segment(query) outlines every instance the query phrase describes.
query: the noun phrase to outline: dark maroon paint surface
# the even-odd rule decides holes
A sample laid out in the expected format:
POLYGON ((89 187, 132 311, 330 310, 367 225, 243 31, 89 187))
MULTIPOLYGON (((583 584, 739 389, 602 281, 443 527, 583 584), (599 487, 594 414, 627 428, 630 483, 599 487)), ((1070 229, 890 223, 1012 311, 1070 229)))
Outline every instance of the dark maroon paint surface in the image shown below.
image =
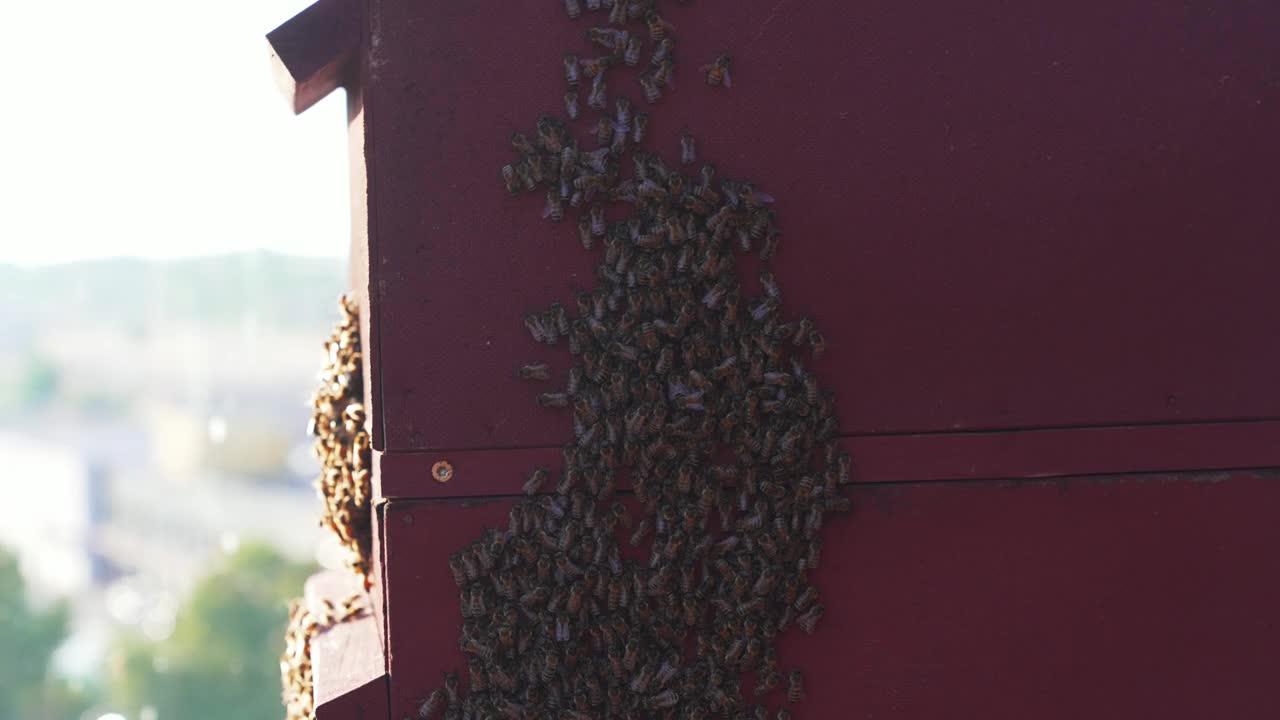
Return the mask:
MULTIPOLYGON (((1276 327, 1272 279, 1280 222, 1280 5, 1247 0, 1177 5, 1153 0, 1071 3, 747 0, 670 9, 681 42, 677 89, 655 109, 650 146, 672 157, 683 125, 699 136, 701 153, 731 175, 751 177, 774 195, 785 240, 776 266, 789 312, 813 314, 826 330, 830 352, 816 367, 841 399, 843 432, 858 434, 1280 418, 1280 328, 1276 327), (736 55, 732 90, 705 88, 695 70, 724 47, 736 55)), ((505 138, 544 112, 560 112, 560 52, 583 46, 584 21, 569 24, 551 0, 375 1, 371 6, 366 86, 372 276, 382 393, 378 403, 387 450, 549 446, 564 442, 568 420, 531 402, 536 391, 513 378, 515 362, 547 358, 563 376, 566 351, 537 346, 526 336, 519 316, 589 285, 593 257, 579 249, 571 221, 558 226, 539 220, 541 197, 507 198, 497 168, 513 159, 505 138)), ((641 101, 638 85, 619 74, 609 88, 641 101)))
MULTIPOLYGON (((1025 478, 1183 470, 1215 470, 1280 466, 1280 422, 1240 422, 1205 425, 1160 425, 1131 427, 1060 429, 989 433, 977 432, 898 436, 874 435, 842 438, 841 445, 853 457, 852 482, 866 483, 1025 478)), ((531 469, 545 465, 557 473, 563 463, 559 448, 530 448, 488 451, 454 451, 407 453, 380 453, 375 456, 375 490, 381 498, 446 498, 500 496, 517 493, 531 469), (442 459, 454 467, 452 480, 440 484, 431 478, 431 466, 442 459)), ((630 487, 626 474, 619 477, 619 488, 630 487)))
MULTIPOLYGON (((1280 713, 1274 678, 1280 641, 1280 560, 1275 551, 1280 542, 1280 482, 1258 473, 1223 473, 1064 479, 1058 481, 946 483, 853 487, 854 514, 829 522, 822 567, 812 575, 829 610, 814 637, 787 635, 780 650, 783 667, 800 664, 806 672, 809 701, 799 708, 805 718, 1097 718, 1264 718, 1280 713)), ((456 642, 460 616, 446 557, 490 526, 503 524, 509 502, 391 501, 387 510, 387 586, 390 630, 391 718, 402 718, 445 671, 464 666, 456 642)))

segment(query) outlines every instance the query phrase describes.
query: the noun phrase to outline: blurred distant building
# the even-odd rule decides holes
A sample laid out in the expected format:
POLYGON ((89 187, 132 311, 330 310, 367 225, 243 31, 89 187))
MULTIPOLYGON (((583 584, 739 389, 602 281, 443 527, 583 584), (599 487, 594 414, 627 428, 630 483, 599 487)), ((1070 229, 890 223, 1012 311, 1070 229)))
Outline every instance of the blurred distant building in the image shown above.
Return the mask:
POLYGON ((36 596, 50 597, 74 595, 109 580, 113 567, 96 549, 96 531, 107 518, 107 478, 103 465, 89 461, 80 449, 23 435, 0 433, 0 456, 5 458, 4 501, 0 503, 0 543, 12 549, 18 556, 25 576, 36 596))

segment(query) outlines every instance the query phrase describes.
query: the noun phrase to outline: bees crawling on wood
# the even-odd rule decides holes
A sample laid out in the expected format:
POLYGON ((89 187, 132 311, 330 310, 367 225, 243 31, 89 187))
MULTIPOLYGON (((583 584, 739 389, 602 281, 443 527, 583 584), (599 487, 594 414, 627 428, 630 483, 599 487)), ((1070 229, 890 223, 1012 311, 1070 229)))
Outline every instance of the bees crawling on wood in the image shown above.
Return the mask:
MULTIPOLYGON (((460 649, 467 657, 468 693, 445 687, 424 695, 420 707, 445 718, 756 717, 791 717, 789 708, 770 710, 762 701, 796 703, 807 697, 801 671, 780 671, 775 639, 787 631, 818 632, 825 609, 816 583, 826 513, 848 511, 849 457, 838 448, 835 403, 805 364, 826 352, 825 337, 810 319, 789 317, 774 267, 781 235, 772 197, 751 181, 720 176, 714 163, 700 162, 693 133, 681 130, 675 163, 643 147, 655 111, 638 112, 625 93, 606 94, 619 73, 635 72, 646 104, 658 103, 672 88, 679 39, 657 0, 578 0, 564 6, 570 17, 584 17, 583 46, 562 55, 567 120, 545 115, 508 138, 517 157, 500 171, 508 193, 544 192, 543 216, 559 223, 572 214, 569 232, 597 261, 592 288, 581 290, 570 305, 526 310, 522 320, 533 342, 554 346, 567 339, 571 362, 566 385, 531 394, 548 415, 562 413, 571 435, 560 467, 535 467, 523 481, 506 523, 450 557, 447 570, 460 591, 460 649), (738 257, 759 254, 759 283, 738 276, 738 257), (578 107, 578 87, 590 80, 585 107, 578 107), (589 119, 582 138, 569 125, 576 119, 589 119)), ((731 87, 732 59, 725 53, 700 69, 710 87, 731 87)), ((551 380, 546 362, 525 362, 516 373, 532 383, 551 380)))
POLYGON ((707 85, 714 87, 722 86, 726 88, 732 88, 732 81, 730 70, 732 63, 732 57, 727 54, 722 54, 711 63, 700 67, 698 71, 704 74, 707 85))
POLYGON ((347 566, 368 582, 369 562, 372 538, 370 501, 372 496, 371 481, 372 462, 369 436, 365 428, 362 374, 363 359, 358 307, 353 297, 345 296, 338 301, 341 319, 325 343, 326 365, 321 369, 319 386, 312 399, 313 412, 308 424, 308 434, 314 438, 312 449, 322 468, 314 483, 323 504, 321 524, 334 533, 347 552, 347 566))
POLYGON ((285 649, 280 658, 283 692, 283 702, 286 712, 286 720, 309 720, 314 717, 314 700, 313 673, 311 663, 311 644, 319 633, 336 625, 360 618, 368 614, 367 596, 363 593, 354 593, 336 604, 326 598, 317 612, 309 609, 299 600, 292 601, 289 608, 289 619, 285 636, 285 649))

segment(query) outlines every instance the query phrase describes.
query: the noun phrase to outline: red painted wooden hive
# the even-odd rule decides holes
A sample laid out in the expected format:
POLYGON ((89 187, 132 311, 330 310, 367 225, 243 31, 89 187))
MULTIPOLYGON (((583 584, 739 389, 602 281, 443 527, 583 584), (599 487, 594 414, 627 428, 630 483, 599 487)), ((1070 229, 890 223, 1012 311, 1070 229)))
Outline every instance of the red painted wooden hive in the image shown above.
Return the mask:
MULTIPOLYGON (((811 367, 840 400, 840 437, 855 461, 849 488, 855 512, 828 523, 824 564, 814 575, 828 605, 822 633, 785 637, 782 650, 806 666, 808 699, 796 712, 804 718, 1134 718, 1275 717, 1280 588, 1280 402, 1280 346, 1271 279, 1280 255, 1280 5, 1233 0, 1195 6, 1147 0, 1052 3, 706 0, 665 10, 680 38, 679 86, 654 111, 648 144, 672 155, 683 127, 727 176, 752 178, 771 193, 785 237, 774 266, 790 312, 815 317, 830 350, 811 367), (694 70, 726 48, 735 56, 733 88, 711 91, 694 70)), ((560 108, 563 50, 588 51, 581 37, 592 18, 567 23, 561 3, 548 0, 323 0, 271 35, 283 76, 299 111, 341 83, 348 87, 353 191, 353 286, 361 299, 375 465, 376 616, 340 642, 317 645, 317 698, 320 718, 416 717, 417 702, 442 671, 465 667, 457 642, 461 617, 447 556, 504 519, 530 467, 555 464, 571 432, 565 411, 539 407, 513 370, 523 360, 546 359, 563 379, 569 356, 536 345, 519 317, 593 285, 594 256, 579 247, 571 225, 539 221, 540 196, 508 197, 497 170, 512 159, 507 135, 560 108), (430 476, 440 460, 455 469, 447 483, 430 476)))

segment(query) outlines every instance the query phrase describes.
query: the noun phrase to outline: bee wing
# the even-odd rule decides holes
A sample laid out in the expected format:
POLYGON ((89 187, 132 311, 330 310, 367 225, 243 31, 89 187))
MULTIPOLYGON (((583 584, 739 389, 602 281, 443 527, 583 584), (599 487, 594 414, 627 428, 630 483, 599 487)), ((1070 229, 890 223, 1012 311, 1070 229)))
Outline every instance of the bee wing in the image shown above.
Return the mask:
POLYGON ((752 199, 758 203, 767 204, 771 204, 775 202, 775 198, 767 193, 757 190, 752 192, 752 199))
POLYGON ((731 74, 729 68, 725 67, 723 74, 723 85, 727 88, 731 88, 732 86, 731 74))

